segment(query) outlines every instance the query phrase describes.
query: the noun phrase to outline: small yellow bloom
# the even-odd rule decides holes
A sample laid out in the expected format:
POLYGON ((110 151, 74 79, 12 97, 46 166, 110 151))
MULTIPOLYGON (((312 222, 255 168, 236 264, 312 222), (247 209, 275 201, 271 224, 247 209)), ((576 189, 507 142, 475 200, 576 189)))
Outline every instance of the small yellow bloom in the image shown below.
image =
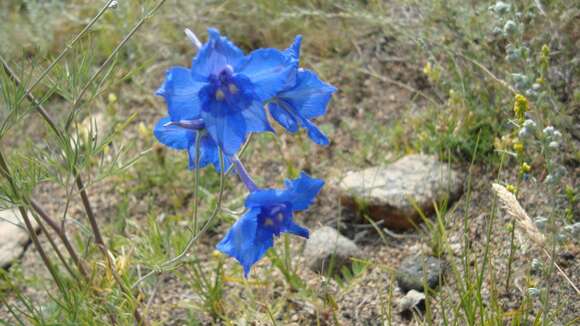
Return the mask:
POLYGON ((138 126, 138 133, 141 139, 148 139, 150 135, 151 134, 149 129, 147 128, 143 122, 140 122, 138 126))
POLYGON ((517 190, 517 189, 514 185, 510 184, 507 184, 506 187, 506 189, 510 192, 514 194, 516 194, 517 190))
POLYGON ((432 66, 430 62, 428 62, 424 65, 423 69, 423 73, 428 76, 429 76, 432 70, 432 66))
POLYGON ((515 152, 520 154, 523 153, 524 149, 525 148, 523 143, 519 141, 515 143, 514 142, 513 148, 515 152))
POLYGON ((531 170, 531 166, 525 162, 523 164, 522 162, 521 169, 522 173, 529 173, 531 170))
POLYGON ((441 70, 439 67, 435 66, 435 67, 429 62, 427 62, 423 68, 423 72, 430 80, 434 82, 438 82, 440 80, 441 74, 441 70))
POLYGON ((515 101, 513 111, 514 109, 515 116, 518 120, 523 121, 524 121, 525 117, 525 112, 529 111, 528 110, 529 104, 527 98, 520 94, 515 95, 515 101))
POLYGON ((546 44, 544 44, 541 50, 540 63, 542 70, 547 71, 549 67, 550 53, 550 49, 548 45, 546 44))
POLYGON ((108 96, 108 100, 110 104, 115 103, 117 101, 117 97, 116 94, 112 93, 109 93, 108 96))

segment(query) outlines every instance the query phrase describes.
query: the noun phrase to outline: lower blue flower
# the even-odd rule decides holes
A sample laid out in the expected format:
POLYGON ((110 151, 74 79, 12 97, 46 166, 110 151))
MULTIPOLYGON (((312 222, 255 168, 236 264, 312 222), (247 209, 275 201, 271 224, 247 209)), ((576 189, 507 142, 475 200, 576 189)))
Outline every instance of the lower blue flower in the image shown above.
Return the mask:
MULTIPOLYGON (((154 130, 154 134, 161 143, 171 148, 178 150, 187 150, 189 159, 189 169, 196 169, 196 139, 198 132, 186 120, 179 124, 174 124, 169 117, 161 119, 155 126, 154 130)), ((200 155, 198 168, 202 168, 210 164, 214 165, 216 171, 220 172, 219 152, 218 147, 205 129, 198 129, 201 136, 200 141, 200 155)), ((231 163, 228 158, 224 154, 224 168, 227 169, 231 163)))
POLYGON ((293 212, 307 209, 312 203, 314 199, 324 185, 324 181, 313 178, 302 172, 299 178, 285 181, 285 189, 262 189, 252 192, 247 198, 245 204, 248 210, 230 229, 224 238, 217 246, 218 250, 236 259, 242 265, 245 277, 247 277, 253 265, 263 257, 267 251, 274 243, 274 237, 283 232, 294 234, 305 238, 309 237, 309 230, 293 222, 293 212))

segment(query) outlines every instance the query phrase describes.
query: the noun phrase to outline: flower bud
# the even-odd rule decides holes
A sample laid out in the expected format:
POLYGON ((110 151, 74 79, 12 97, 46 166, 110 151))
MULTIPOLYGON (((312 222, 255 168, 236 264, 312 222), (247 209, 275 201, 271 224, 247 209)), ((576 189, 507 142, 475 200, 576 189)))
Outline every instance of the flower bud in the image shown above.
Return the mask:
POLYGON ((489 10, 492 11, 497 14, 502 15, 508 12, 511 7, 510 4, 508 4, 502 1, 497 1, 494 5, 489 7, 489 10))
POLYGON ((543 266, 543 265, 539 259, 535 258, 532 261, 531 265, 531 269, 532 273, 537 274, 539 274, 543 266))
POLYGON ((554 130, 555 130, 553 126, 549 126, 543 129, 543 134, 546 136, 552 136, 554 132, 554 130))
POLYGON ((528 120, 525 120, 523 125, 524 127, 525 128, 529 130, 533 130, 537 127, 536 122, 530 119, 526 119, 528 120))
POLYGON ((514 21, 510 20, 508 20, 504 26, 503 30, 504 32, 505 33, 509 35, 513 34, 517 32, 517 25, 514 21))

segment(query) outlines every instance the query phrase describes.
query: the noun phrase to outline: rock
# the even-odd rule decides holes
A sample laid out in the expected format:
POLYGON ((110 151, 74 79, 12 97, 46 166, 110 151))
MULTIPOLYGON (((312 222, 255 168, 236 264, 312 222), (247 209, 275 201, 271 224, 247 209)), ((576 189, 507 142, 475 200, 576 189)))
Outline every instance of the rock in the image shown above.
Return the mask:
POLYGON ((7 268, 17 259, 22 255, 30 240, 29 235, 24 225, 20 212, 16 209, 0 210, 0 268, 7 268))
POLYGON ((414 290, 411 290, 402 298, 398 301, 399 313, 405 318, 409 319, 413 316, 413 312, 421 313, 422 314, 425 310, 425 294, 414 290))
POLYGON ((417 255, 404 259, 401 263, 396 274, 396 278, 401 291, 405 293, 411 290, 414 290, 422 292, 424 291, 424 280, 429 289, 435 289, 439 286, 440 280, 443 276, 445 269, 445 262, 440 259, 430 256, 417 255))
POLYGON ((339 182, 338 188, 343 206, 357 210, 363 209, 375 221, 384 221, 384 226, 390 229, 399 230, 406 230, 421 222, 421 217, 414 205, 418 207, 427 215, 434 212, 433 202, 437 203, 447 199, 449 204, 461 195, 463 188, 463 181, 460 173, 451 169, 446 164, 439 162, 434 156, 420 155, 408 155, 385 167, 374 167, 359 171, 351 171, 339 182))
POLYGON ((337 231, 331 227, 325 226, 313 232, 307 242, 304 253, 305 257, 310 269, 318 273, 338 274, 343 267, 351 268, 352 263, 352 258, 362 258, 362 252, 354 242, 343 236, 337 231))

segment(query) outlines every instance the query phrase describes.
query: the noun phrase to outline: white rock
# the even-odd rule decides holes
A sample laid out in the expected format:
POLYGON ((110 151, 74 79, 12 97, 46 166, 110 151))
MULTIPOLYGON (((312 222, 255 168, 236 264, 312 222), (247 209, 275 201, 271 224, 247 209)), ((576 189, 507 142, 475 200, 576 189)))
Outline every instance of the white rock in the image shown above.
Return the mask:
POLYGON ((320 273, 326 273, 333 274, 338 273, 344 267, 350 267, 352 263, 352 258, 362 258, 362 252, 354 242, 339 233, 331 227, 325 226, 313 232, 307 242, 304 253, 309 266, 314 271, 320 273))
POLYGON ((405 316, 410 317, 414 311, 421 313, 424 311, 425 307, 424 303, 425 299, 425 294, 414 290, 411 290, 402 298, 398 301, 399 312, 405 316))
MULTIPOLYGON (((0 268, 5 268, 9 266, 22 255, 26 247, 30 240, 29 235, 26 229, 20 213, 17 209, 0 210, 0 268)), ((34 227, 37 227, 34 222, 34 227)))
POLYGON ((373 167, 361 171, 349 172, 338 184, 342 205, 357 209, 363 208, 370 217, 378 221, 383 220, 386 227, 391 229, 400 230, 408 229, 422 221, 414 205, 418 207, 429 216, 434 210, 433 203, 446 199, 450 202, 456 199, 461 195, 463 187, 463 181, 460 173, 451 169, 444 163, 439 162, 435 157, 424 155, 409 155, 385 167, 373 167))

